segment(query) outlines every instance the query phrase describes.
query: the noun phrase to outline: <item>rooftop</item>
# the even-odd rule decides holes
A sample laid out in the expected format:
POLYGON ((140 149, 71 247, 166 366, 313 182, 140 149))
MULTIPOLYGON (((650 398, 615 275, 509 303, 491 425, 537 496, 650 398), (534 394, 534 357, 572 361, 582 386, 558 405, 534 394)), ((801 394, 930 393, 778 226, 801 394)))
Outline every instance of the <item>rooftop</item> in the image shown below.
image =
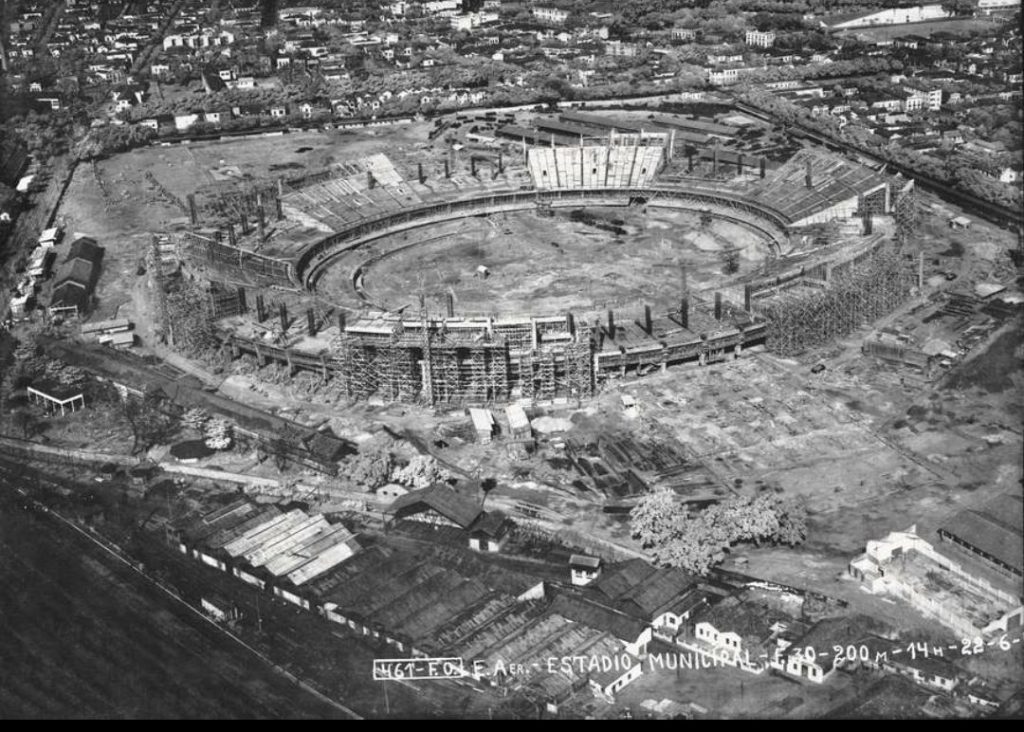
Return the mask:
POLYGON ((953 536, 1011 567, 1020 573, 1024 567, 1024 503, 1021 496, 1003 493, 976 509, 967 509, 957 514, 950 520, 939 527, 939 531, 953 536))
POLYGON ((396 499, 387 509, 388 513, 407 515, 430 508, 465 529, 471 525, 481 513, 481 509, 475 500, 460 494, 444 483, 438 483, 428 488, 411 492, 396 499))

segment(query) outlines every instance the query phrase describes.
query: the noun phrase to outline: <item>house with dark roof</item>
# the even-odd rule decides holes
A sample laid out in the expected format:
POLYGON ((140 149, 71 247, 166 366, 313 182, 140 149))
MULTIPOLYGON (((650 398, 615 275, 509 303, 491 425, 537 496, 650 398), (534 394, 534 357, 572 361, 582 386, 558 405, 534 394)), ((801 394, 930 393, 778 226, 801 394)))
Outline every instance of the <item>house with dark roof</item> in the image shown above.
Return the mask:
POLYGON ((55 284, 50 304, 50 314, 73 311, 79 315, 88 311, 94 287, 98 278, 103 249, 90 237, 82 237, 74 241, 55 279, 55 284))
POLYGON ((485 552, 499 552, 507 543, 514 525, 512 520, 499 511, 493 511, 482 513, 469 529, 469 545, 472 549, 485 552))
POLYGON ((553 599, 547 611, 599 630, 606 631, 621 641, 625 652, 642 659, 647 653, 647 648, 652 638, 651 628, 642 620, 600 603, 578 591, 560 587, 553 587, 551 592, 553 599))
POLYGON ((103 253, 103 248, 91 237, 79 237, 73 241, 64 262, 81 261, 87 262, 96 265, 100 263, 103 253))
POLYGON ((410 520, 421 521, 438 525, 449 525, 468 530, 483 512, 476 500, 457 492, 445 483, 437 483, 427 488, 411 492, 398 498, 388 507, 387 512, 393 515, 393 520, 410 520))

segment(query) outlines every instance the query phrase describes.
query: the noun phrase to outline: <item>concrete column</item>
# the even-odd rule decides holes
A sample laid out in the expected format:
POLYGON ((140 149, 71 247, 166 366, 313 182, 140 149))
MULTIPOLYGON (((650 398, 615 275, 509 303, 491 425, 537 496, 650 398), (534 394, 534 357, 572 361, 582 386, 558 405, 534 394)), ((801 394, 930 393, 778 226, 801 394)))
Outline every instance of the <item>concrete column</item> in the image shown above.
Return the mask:
POLYGON ((612 310, 608 310, 607 315, 608 320, 607 327, 608 334, 610 339, 614 340, 616 335, 616 328, 614 318, 614 314, 612 310))
POLYGON ((751 286, 749 284, 744 286, 744 307, 745 311, 750 312, 751 308, 752 290, 751 286))
POLYGON ((283 332, 287 331, 288 325, 288 317, 286 305, 283 303, 279 303, 279 313, 282 331, 283 332))
POLYGON ((315 318, 313 310, 309 307, 306 311, 307 320, 308 332, 310 336, 314 336, 317 334, 315 318))
POLYGON ((722 297, 720 292, 715 292, 714 307, 714 316, 716 320, 721 320, 722 316, 722 297))
POLYGON ((239 311, 242 315, 248 312, 246 292, 244 287, 239 286, 237 289, 238 302, 239 306, 239 311))
POLYGON ((339 333, 344 333, 346 326, 346 314, 343 310, 338 313, 338 321, 339 333))

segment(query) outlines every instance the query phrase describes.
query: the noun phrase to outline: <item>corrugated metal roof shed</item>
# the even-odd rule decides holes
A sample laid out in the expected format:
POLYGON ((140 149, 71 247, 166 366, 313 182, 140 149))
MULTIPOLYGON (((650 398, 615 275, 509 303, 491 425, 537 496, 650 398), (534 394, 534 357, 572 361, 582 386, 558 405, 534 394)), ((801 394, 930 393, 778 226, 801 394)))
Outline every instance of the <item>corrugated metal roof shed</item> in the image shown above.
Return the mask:
POLYGON ((275 558, 287 553, 293 549, 301 546, 311 538, 320 535, 329 525, 323 515, 318 515, 311 517, 307 517, 304 521, 255 548, 245 555, 246 560, 254 566, 264 566, 275 558))
POLYGON ((226 552, 232 557, 237 557, 251 550, 264 541, 276 535, 280 532, 285 531, 305 519, 305 513, 299 510, 294 510, 275 518, 250 530, 224 547, 226 552))

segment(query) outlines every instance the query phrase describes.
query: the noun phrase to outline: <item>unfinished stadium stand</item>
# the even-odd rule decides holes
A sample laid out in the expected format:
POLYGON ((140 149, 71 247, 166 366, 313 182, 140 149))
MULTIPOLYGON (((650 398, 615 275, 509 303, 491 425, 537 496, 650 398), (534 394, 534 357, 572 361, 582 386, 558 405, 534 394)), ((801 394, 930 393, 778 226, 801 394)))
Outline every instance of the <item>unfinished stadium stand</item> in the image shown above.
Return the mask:
POLYGON ((652 183, 664 160, 664 149, 659 145, 604 145, 560 148, 530 148, 528 155, 528 167, 537 189, 562 189, 647 186, 652 183))

